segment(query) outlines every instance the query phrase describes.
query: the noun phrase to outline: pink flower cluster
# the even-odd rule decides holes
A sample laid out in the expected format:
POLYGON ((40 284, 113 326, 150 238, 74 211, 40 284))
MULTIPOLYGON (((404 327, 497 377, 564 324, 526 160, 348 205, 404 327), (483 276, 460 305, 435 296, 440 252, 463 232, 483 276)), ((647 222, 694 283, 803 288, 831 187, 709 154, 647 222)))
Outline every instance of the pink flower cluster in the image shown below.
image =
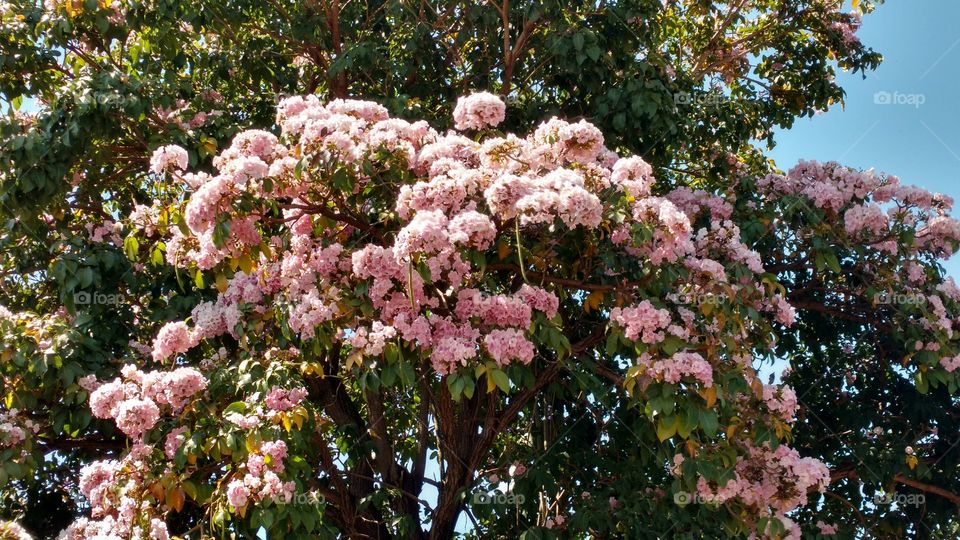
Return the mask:
POLYGON ((0 521, 0 535, 7 540, 33 540, 33 537, 29 534, 25 528, 15 521, 0 521))
POLYGON ((946 371, 951 373, 957 370, 960 366, 960 355, 952 357, 944 357, 940 359, 940 364, 946 371))
POLYGON ((455 312, 460 319, 465 320, 477 318, 481 324, 521 328, 525 329, 530 326, 532 314, 532 307, 519 295, 510 296, 502 295, 487 296, 476 289, 462 289, 458 294, 455 312))
POLYGON ((430 357, 433 368, 439 373, 448 374, 467 364, 467 361, 477 356, 476 335, 469 336, 447 335, 436 338, 430 357))
POLYGON ((168 145, 157 148, 153 153, 150 160, 150 170, 155 173, 161 173, 171 169, 182 171, 186 169, 188 165, 188 154, 186 150, 179 146, 175 145, 168 145))
POLYGON ((475 248, 482 251, 490 247, 496 236, 496 228, 493 222, 487 215, 474 211, 463 211, 448 222, 448 240, 454 244, 475 248))
POLYGON ((861 25, 861 17, 859 13, 854 12, 848 13, 839 13, 835 15, 838 19, 830 23, 830 28, 834 31, 840 34, 841 38, 845 45, 850 46, 860 44, 860 40, 856 33, 859 29, 861 25))
POLYGON ((89 403, 93 415, 99 418, 111 418, 115 420, 119 429, 129 437, 136 439, 154 427, 160 417, 160 406, 167 406, 174 412, 180 410, 198 393, 206 389, 207 381, 199 372, 191 368, 181 368, 168 372, 140 372, 132 366, 126 366, 123 371, 123 378, 117 378, 100 386, 90 394, 89 403))
POLYGON ((362 327, 355 330, 354 335, 347 340, 355 350, 363 351, 366 356, 378 356, 382 353, 387 341, 394 338, 397 335, 395 327, 385 325, 379 321, 375 321, 370 329, 362 327))
MULTIPOLYGON (((287 310, 287 325, 303 339, 311 339, 320 325, 326 325, 366 354, 379 355, 386 340, 394 337, 430 349, 433 365, 445 372, 476 357, 489 340, 500 357, 523 361, 531 355, 525 342, 520 352, 502 345, 510 342, 503 333, 484 339, 493 329, 529 331, 533 308, 553 319, 560 303, 552 293, 527 286, 513 295, 488 295, 470 285, 475 269, 465 259, 464 249, 488 250, 510 220, 529 232, 582 228, 588 233, 604 223, 606 205, 626 204, 630 211, 612 230, 612 241, 628 255, 649 260, 652 264, 679 263, 724 282, 729 261, 741 262, 757 274, 762 271, 758 256, 740 241, 738 228, 727 220, 732 207, 717 195, 680 188, 664 198, 650 196, 655 180, 651 166, 636 156, 620 157, 603 146, 603 133, 585 121, 570 123, 553 117, 524 139, 511 134, 477 142, 452 132, 442 136, 423 122, 412 123, 389 117, 385 108, 370 102, 338 100, 325 104, 312 96, 285 98, 277 108, 283 136, 257 130, 242 132, 214 161, 218 174, 185 175, 192 192, 186 206, 187 234, 173 228, 167 243, 168 260, 178 265, 211 268, 261 242, 263 210, 238 210, 233 202, 241 196, 292 201, 281 209, 290 234, 269 240, 277 255, 260 255, 255 281, 233 277, 230 287, 243 280, 246 293, 198 306, 192 316, 196 328, 172 322, 156 338, 152 355, 160 360, 185 352, 202 340, 240 330, 245 312, 273 309, 261 302, 266 296, 287 310), (400 187, 395 212, 402 221, 393 242, 346 247, 318 228, 315 208, 329 204, 330 183, 310 170, 295 173, 297 155, 333 164, 355 176, 358 188, 371 180, 359 163, 377 164, 383 151, 393 155, 390 167, 407 167, 415 180, 400 187), (343 296, 359 280, 371 280, 366 289, 380 328, 345 320, 343 296), (693 243, 691 219, 708 209, 713 225, 693 243), (229 223, 229 238, 214 246, 213 231, 216 223, 229 223), (450 316, 424 315, 455 297, 450 316), (428 290, 438 282, 446 292, 443 299, 428 290)), ((651 344, 663 338, 670 324, 669 312, 652 309, 649 302, 638 308, 614 309, 612 320, 626 328, 627 335, 651 344)), ((460 100, 455 120, 479 130, 501 120, 502 103, 490 95, 478 94, 460 100)), ((676 327, 676 335, 687 336, 695 326, 685 319, 685 328, 676 327)))
POLYGON ((168 540, 170 536, 161 512, 152 506, 149 486, 154 479, 147 461, 153 453, 153 447, 137 442, 121 460, 97 461, 90 463, 81 470, 78 485, 80 491, 90 503, 92 519, 80 518, 61 532, 58 538, 68 540, 85 540, 91 538, 115 539, 120 540, 145 538, 168 540))
POLYGON ((846 232, 852 236, 856 236, 862 233, 871 233, 876 236, 882 234, 888 227, 889 219, 885 212, 876 204, 866 204, 862 205, 856 205, 847 210, 844 215, 844 224, 846 232))
MULTIPOLYGON (((117 540, 147 538, 154 540, 169 540, 170 536, 165 521, 159 518, 153 518, 149 520, 149 528, 145 531, 139 526, 133 526, 131 519, 125 517, 119 518, 112 516, 107 516, 102 520, 90 520, 86 518, 81 518, 74 522, 57 536, 57 540, 86 540, 90 539, 105 540, 117 540), (121 536, 116 533, 129 531, 129 537, 125 534, 121 536)), ((128 504, 126 514, 135 514, 139 511, 132 504, 128 504)))
MULTIPOLYGON (((960 241, 960 221, 948 216, 954 202, 950 197, 933 193, 918 187, 901 185, 898 178, 869 171, 857 171, 832 162, 824 163, 802 161, 785 175, 770 174, 758 183, 760 190, 771 200, 787 195, 805 196, 815 206, 836 214, 842 213, 844 230, 853 238, 868 232, 878 237, 898 223, 918 230, 913 245, 902 246, 909 251, 927 251, 939 257, 949 256, 953 253, 955 244, 960 241), (889 203, 889 209, 885 212, 882 206, 889 203)), ((874 249, 896 254, 898 245, 890 240, 873 244, 874 249)))
POLYGON ((829 469, 821 462, 812 458, 801 458, 797 451, 781 444, 773 451, 766 444, 757 447, 748 442, 745 456, 740 457, 734 469, 734 478, 721 486, 714 486, 701 476, 697 483, 698 494, 704 501, 719 504, 735 499, 747 506, 754 508, 760 514, 782 516, 786 513, 807 503, 808 493, 815 491, 824 492, 830 481, 829 469))
POLYGON ((279 387, 275 387, 270 390, 265 399, 265 403, 268 408, 273 411, 287 411, 297 406, 306 397, 308 392, 305 388, 284 389, 279 387))
POLYGON ((764 385, 762 392, 762 397, 769 410, 786 421, 791 422, 795 419, 795 415, 798 408, 798 402, 796 394, 792 388, 788 386, 778 386, 764 385))
POLYGON ((511 219, 519 215, 523 226, 549 225, 558 217, 568 229, 582 226, 595 229, 602 220, 603 206, 599 198, 587 189, 584 177, 578 172, 568 169, 556 169, 540 177, 517 177, 508 175, 495 179, 484 192, 487 205, 502 219, 511 219))
POLYGON ((177 354, 183 353, 196 346, 199 342, 199 336, 193 331, 182 321, 167 323, 158 333, 154 341, 152 351, 152 356, 154 361, 161 362, 177 354))
POLYGON ((752 250, 742 242, 740 229, 731 220, 715 220, 710 222, 710 227, 698 230, 695 239, 696 252, 698 256, 705 258, 728 259, 744 265, 752 272, 759 274, 763 273, 764 269, 758 253, 752 250))
POLYGON ((594 126, 584 120, 571 124, 557 118, 552 118, 538 126, 533 135, 533 141, 543 146, 542 152, 546 157, 562 162, 575 162, 588 163, 600 157, 608 166, 617 159, 615 155, 601 155, 606 153, 603 143, 604 139, 602 132, 594 126))
POLYGON ((0 412, 0 448, 14 447, 19 446, 27 439, 28 434, 33 434, 39 431, 40 426, 30 419, 18 409, 14 408, 0 412))
POLYGON ((772 305, 775 315, 776 321, 788 327, 794 325, 796 318, 796 312, 794 307, 784 298, 780 295, 775 295, 772 299, 772 305))
POLYGON ((498 97, 487 92, 479 92, 458 98, 453 114, 456 130, 478 130, 499 125, 505 118, 506 108, 504 102, 498 97))
POLYGON ((226 498, 229 504, 236 509, 244 508, 250 503, 267 499, 283 504, 291 502, 296 486, 294 481, 282 481, 279 476, 285 469, 283 462, 287 455, 287 444, 281 440, 264 442, 258 452, 252 453, 247 458, 246 467, 247 471, 243 478, 234 478, 226 487, 226 498))
POLYGON ((666 338, 663 330, 672 324, 669 310, 655 308, 649 300, 644 300, 635 307, 621 308, 613 308, 610 312, 610 320, 623 328, 625 337, 633 341, 639 340, 647 344, 654 344, 666 338))
POLYGON ((521 300, 532 308, 545 314, 548 319, 552 319, 557 315, 559 308, 559 299, 555 294, 539 287, 524 284, 517 292, 515 296, 521 300))
POLYGON ((613 166, 610 178, 611 183, 625 191, 632 197, 636 198, 649 196, 655 180, 652 167, 640 157, 636 156, 619 159, 613 166))
MULTIPOLYGON (((649 365, 648 373, 658 379, 674 384, 679 383, 684 376, 691 376, 705 387, 711 387, 713 383, 713 367, 698 353, 687 351, 682 351, 676 353, 668 359, 658 360, 649 365)), ((642 364, 644 359, 640 358, 642 364)))
POLYGON ((521 332, 515 329, 498 330, 492 331, 484 337, 484 344, 491 357, 498 365, 503 366, 515 360, 523 364, 527 364, 531 362, 535 354, 535 347, 521 332))
POLYGON ((117 246, 122 246, 122 240, 119 234, 121 230, 121 224, 108 220, 104 220, 101 224, 94 226, 94 224, 86 224, 86 228, 90 236, 90 242, 97 243, 110 242, 117 246))
POLYGON ((681 259, 693 251, 693 244, 690 237, 691 233, 691 224, 688 216, 668 199, 657 197, 649 197, 637 200, 633 204, 633 219, 653 229, 653 240, 647 245, 643 246, 636 250, 637 255, 646 255, 654 265, 659 265, 665 262, 675 262, 681 259))
POLYGON ((702 190, 693 190, 687 187, 679 187, 667 194, 666 198, 683 211, 692 221, 705 210, 709 212, 712 221, 729 220, 733 212, 733 208, 731 204, 722 198, 702 190))
POLYGON ((836 535, 838 531, 837 527, 826 523, 819 519, 816 524, 818 528, 821 535, 825 536, 836 535))

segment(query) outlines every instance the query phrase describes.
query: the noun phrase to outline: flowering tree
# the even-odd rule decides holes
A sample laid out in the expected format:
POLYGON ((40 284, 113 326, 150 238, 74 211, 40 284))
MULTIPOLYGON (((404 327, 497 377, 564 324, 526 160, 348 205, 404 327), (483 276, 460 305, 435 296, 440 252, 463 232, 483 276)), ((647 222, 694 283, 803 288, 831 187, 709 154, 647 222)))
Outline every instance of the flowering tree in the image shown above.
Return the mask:
POLYGON ((843 97, 832 79, 833 64, 862 71, 878 61, 854 36, 859 17, 838 12, 837 2, 621 2, 604 6, 449 3, 416 11, 404 4, 218 2, 201 8, 172 3, 70 2, 3 3, 3 93, 12 106, 24 96, 41 100, 37 114, 11 113, 2 125, 3 295, 3 412, 0 475, 8 514, 39 533, 67 538, 253 535, 264 529, 270 537, 449 538, 464 515, 475 537, 604 537, 755 536, 952 534, 958 501, 955 396, 960 350, 953 332, 960 292, 938 265, 960 242, 949 199, 901 184, 896 177, 829 164, 801 163, 783 175, 747 143, 843 97), (923 504, 879 505, 873 495, 894 490, 923 504), (774 359, 791 367, 777 384, 760 373, 774 359), (65 501, 83 501, 75 515, 50 513, 65 501))

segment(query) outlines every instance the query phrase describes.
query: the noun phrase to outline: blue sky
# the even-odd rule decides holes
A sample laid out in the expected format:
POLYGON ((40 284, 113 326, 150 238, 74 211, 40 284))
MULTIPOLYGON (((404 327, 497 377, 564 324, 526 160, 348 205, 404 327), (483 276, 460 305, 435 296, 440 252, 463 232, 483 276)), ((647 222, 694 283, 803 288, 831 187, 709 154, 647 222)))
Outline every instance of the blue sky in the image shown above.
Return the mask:
MULTIPOLYGON (((878 70, 867 73, 867 79, 847 73, 840 74, 837 79, 847 92, 844 106, 837 105, 830 111, 817 116, 798 120, 792 129, 778 133, 779 144, 770 154, 784 170, 801 159, 833 160, 859 168, 872 168, 899 176, 902 182, 950 195, 960 203, 960 95, 957 88, 960 76, 960 4, 957 0, 889 0, 865 19, 859 34, 863 42, 883 54, 884 60, 878 70)), ((949 274, 960 277, 960 258, 955 257, 948 265, 949 274)))

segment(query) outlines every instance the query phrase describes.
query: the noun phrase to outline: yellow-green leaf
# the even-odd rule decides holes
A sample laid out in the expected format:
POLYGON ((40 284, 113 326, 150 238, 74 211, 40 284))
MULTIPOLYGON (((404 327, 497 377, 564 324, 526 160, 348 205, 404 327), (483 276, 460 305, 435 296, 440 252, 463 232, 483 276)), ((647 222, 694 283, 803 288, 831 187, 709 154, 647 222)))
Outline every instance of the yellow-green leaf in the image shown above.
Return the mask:
POLYGON ((657 424, 656 430, 658 438, 662 443, 677 433, 678 425, 677 417, 671 415, 661 417, 657 424))

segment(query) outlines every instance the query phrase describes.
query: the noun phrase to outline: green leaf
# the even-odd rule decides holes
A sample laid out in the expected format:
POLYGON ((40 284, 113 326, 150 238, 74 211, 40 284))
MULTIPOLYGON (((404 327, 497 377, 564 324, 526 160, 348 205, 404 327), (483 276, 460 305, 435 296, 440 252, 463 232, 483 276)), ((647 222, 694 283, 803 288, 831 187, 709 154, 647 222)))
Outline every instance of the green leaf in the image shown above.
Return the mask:
POLYGON ((476 383, 472 378, 468 377, 463 377, 464 384, 463 391, 463 395, 470 399, 473 397, 475 390, 476 383))
POLYGON ((825 262, 829 265, 830 269, 837 273, 841 273, 841 267, 838 259, 835 253, 831 251, 825 252, 825 262))
POLYGON ((185 480, 181 485, 184 491, 191 499, 196 500, 198 499, 198 490, 195 484, 189 480, 185 480))
POLYGON ((294 176, 297 181, 301 180, 303 172, 306 166, 306 158, 305 158, 298 161, 294 169, 294 176))
POLYGON ((596 61, 598 60, 602 52, 600 48, 595 44, 591 44, 586 50, 587 55, 591 60, 596 61))
POLYGON ((399 374, 401 382, 405 386, 413 386, 416 381, 416 375, 413 367, 411 363, 403 360, 399 365, 399 374))
POLYGON ((93 281, 94 273, 92 269, 88 267, 84 267, 77 272, 77 276, 79 281, 80 288, 86 288, 90 286, 93 281))
POLYGON ((227 406, 223 411, 224 415, 232 413, 245 414, 247 409, 246 403, 242 401, 236 401, 227 406))
POLYGON ((139 250, 139 243, 137 239, 134 235, 130 235, 125 238, 124 243, 124 252, 128 259, 135 260, 138 254, 139 250))
POLYGON ((658 438, 660 442, 663 442, 670 438, 677 433, 679 421, 677 417, 673 415, 667 415, 661 417, 657 423, 656 432, 658 438))
POLYGON ((572 38, 575 50, 580 52, 583 48, 585 39, 583 33, 576 33, 572 38))
POLYGON ((665 355, 671 356, 677 352, 682 348, 686 346, 686 341, 678 337, 670 335, 664 340, 660 346, 665 355))
POLYGON ((382 371, 381 376, 381 380, 384 385, 388 387, 393 386, 397 379, 398 375, 397 370, 395 365, 387 365, 382 371))
POLYGON ((682 438, 687 439, 699 423, 699 409, 689 405, 688 407, 684 412, 680 423, 677 428, 677 432, 682 438))
POLYGON ((613 356, 616 352, 618 348, 619 342, 619 334, 616 332, 611 332, 607 339, 606 344, 605 351, 608 356, 613 356))
POLYGON ((487 375, 492 377, 493 381, 500 390, 507 394, 509 393, 510 385, 509 379, 506 373, 499 369, 495 369, 488 371, 487 375))
POLYGON ((699 425, 705 434, 710 437, 714 437, 717 433, 719 425, 717 413, 713 410, 705 409, 700 411, 699 416, 699 425))
POLYGON ((455 401, 459 401, 464 389, 465 384, 462 377, 458 374, 455 373, 448 376, 447 381, 448 388, 451 394, 451 398, 455 401))

